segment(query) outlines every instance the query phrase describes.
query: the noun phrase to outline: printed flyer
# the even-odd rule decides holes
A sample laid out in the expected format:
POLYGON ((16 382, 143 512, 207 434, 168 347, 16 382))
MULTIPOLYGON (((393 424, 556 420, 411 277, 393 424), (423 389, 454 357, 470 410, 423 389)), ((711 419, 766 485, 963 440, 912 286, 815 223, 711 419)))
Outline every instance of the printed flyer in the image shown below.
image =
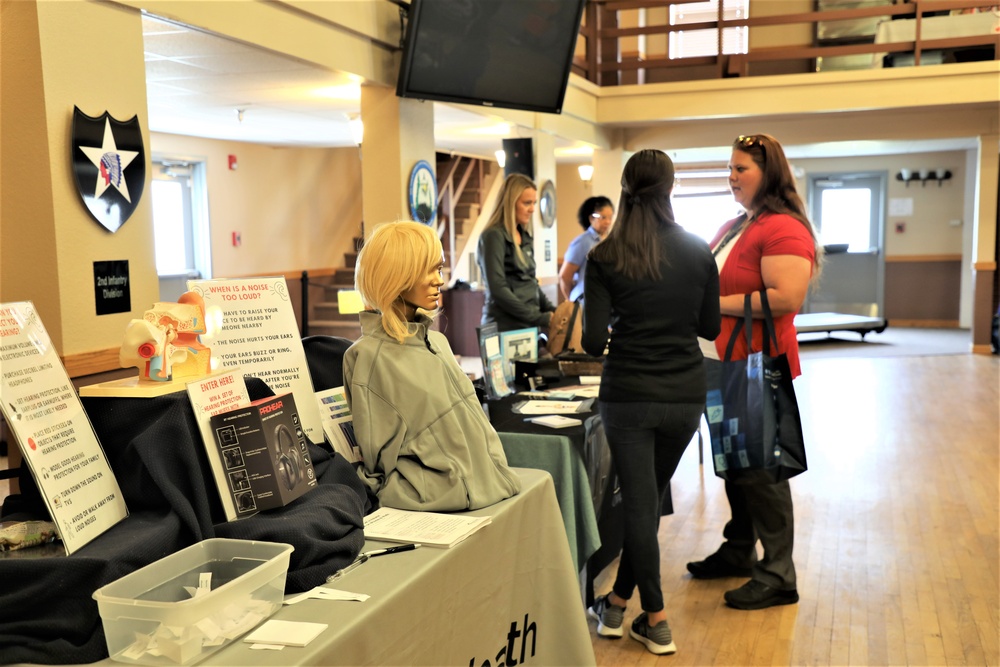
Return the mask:
POLYGON ((32 303, 17 302, 0 305, 0 398, 3 415, 38 486, 68 554, 77 550, 126 517, 128 512, 117 481, 75 390, 32 303))
POLYGON ((203 297, 206 308, 217 305, 223 312, 222 329, 205 344, 211 345, 213 358, 218 359, 223 369, 241 368, 246 375, 260 378, 277 394, 292 392, 300 409, 301 424, 312 442, 323 442, 324 433, 297 324, 284 277, 188 281, 188 288, 203 297))

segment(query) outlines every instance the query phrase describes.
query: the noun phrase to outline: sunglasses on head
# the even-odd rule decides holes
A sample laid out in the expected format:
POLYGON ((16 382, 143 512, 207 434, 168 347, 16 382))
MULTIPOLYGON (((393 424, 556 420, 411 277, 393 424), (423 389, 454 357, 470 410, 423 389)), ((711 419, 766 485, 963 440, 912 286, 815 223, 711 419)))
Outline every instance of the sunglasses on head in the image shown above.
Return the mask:
POLYGON ((756 135, 740 135, 734 143, 734 146, 745 148, 748 148, 754 146, 759 146, 763 151, 764 146, 760 137, 756 135))

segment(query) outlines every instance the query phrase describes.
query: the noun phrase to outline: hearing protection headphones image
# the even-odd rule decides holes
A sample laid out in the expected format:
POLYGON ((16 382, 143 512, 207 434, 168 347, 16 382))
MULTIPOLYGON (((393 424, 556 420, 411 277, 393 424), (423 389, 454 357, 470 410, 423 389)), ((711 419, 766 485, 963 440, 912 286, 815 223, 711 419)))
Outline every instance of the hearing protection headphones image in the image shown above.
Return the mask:
POLYGON ((287 490, 291 491, 302 481, 304 464, 292 433, 285 424, 278 424, 275 430, 274 440, 276 444, 276 469, 278 478, 287 490))

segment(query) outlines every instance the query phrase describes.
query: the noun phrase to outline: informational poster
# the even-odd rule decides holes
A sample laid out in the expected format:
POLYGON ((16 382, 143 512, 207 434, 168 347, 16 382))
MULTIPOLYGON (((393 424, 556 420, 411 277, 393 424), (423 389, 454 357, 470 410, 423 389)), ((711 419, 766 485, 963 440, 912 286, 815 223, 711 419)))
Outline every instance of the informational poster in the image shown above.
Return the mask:
POLYGON ((323 428, 297 324, 284 277, 188 281, 188 288, 202 296, 206 307, 217 306, 223 311, 223 327, 208 343, 223 369, 240 367, 247 376, 259 377, 277 394, 292 392, 299 410, 304 430, 312 442, 323 442, 323 428))
POLYGON ((198 379, 188 383, 186 387, 199 427, 210 465, 220 493, 220 497, 227 520, 231 521, 237 518, 236 508, 232 496, 228 491, 225 462, 219 454, 219 450, 215 445, 215 437, 210 422, 212 416, 250 405, 250 401, 241 370, 237 370, 198 379))
POLYGON ((0 397, 4 417, 37 484, 68 553, 73 553, 127 516, 128 512, 117 481, 75 390, 32 303, 18 302, 0 305, 0 397))

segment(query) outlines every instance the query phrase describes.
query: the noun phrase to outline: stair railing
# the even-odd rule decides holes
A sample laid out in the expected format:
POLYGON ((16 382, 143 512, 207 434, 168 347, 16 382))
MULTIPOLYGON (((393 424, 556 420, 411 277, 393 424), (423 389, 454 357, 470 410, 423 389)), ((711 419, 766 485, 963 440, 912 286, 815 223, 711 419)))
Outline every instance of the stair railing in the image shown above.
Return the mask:
MULTIPOLYGON (((446 262, 449 272, 449 277, 453 274, 459 258, 456 246, 455 219, 455 210, 473 174, 479 169, 479 183, 483 182, 482 160, 465 156, 453 155, 448 161, 443 174, 438 174, 438 219, 437 234, 443 241, 447 238, 446 262)), ((477 203, 481 204, 480 197, 477 196, 477 203)))

